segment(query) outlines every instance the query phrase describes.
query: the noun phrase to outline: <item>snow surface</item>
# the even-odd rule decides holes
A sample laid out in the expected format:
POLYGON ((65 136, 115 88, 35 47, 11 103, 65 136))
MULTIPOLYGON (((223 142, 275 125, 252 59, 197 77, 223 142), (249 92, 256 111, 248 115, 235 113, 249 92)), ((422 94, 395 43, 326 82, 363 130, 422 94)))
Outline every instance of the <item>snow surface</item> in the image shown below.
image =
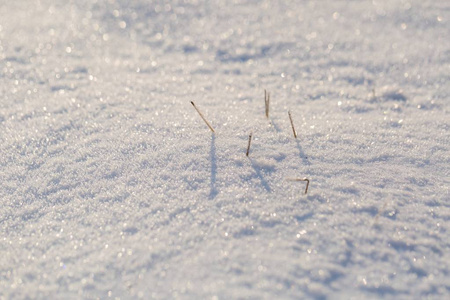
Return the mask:
POLYGON ((189 298, 193 299, 404 298, 445 298, 450 296, 449 172, 450 154, 449 114, 450 80, 450 1, 440 0, 307 1, 203 0, 145 1, 141 0, 1 0, 0 13, 0 299, 189 298), (193 100, 217 132, 213 136, 189 102, 193 100), (264 116, 264 88, 271 93, 270 122, 264 116), (305 182, 289 182, 287 178, 310 178, 309 194, 304 195, 305 182), (294 140, 287 113, 291 110, 299 138, 294 140), (254 137, 248 159, 245 154, 250 131, 254 137))

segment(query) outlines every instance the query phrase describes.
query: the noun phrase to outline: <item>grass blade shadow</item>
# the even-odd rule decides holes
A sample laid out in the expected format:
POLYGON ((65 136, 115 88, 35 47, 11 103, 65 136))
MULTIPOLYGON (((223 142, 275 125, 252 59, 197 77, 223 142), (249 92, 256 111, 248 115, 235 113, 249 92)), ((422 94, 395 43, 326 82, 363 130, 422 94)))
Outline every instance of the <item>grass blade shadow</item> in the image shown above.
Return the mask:
POLYGON ((272 191, 270 186, 266 179, 263 176, 260 169, 262 168, 253 160, 253 159, 249 157, 249 158, 251 165, 265 190, 268 192, 270 192, 272 191))
POLYGON ((296 139, 297 148, 299 152, 299 155, 305 165, 309 165, 311 164, 309 160, 308 159, 308 158, 304 152, 304 151, 298 139, 296 139))
POLYGON ((214 199, 218 193, 216 186, 217 168, 216 147, 216 137, 214 133, 212 133, 211 136, 210 157, 211 165, 210 186, 210 190, 209 199, 214 199))

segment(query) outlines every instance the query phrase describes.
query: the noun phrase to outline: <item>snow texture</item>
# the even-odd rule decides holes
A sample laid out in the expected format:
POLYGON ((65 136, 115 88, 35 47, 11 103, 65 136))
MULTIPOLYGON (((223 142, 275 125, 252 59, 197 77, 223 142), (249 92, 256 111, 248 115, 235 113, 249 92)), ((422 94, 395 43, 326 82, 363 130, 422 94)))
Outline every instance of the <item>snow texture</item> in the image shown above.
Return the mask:
POLYGON ((98 298, 143 299, 275 299, 448 298, 450 294, 449 174, 450 156, 450 2, 442 0, 305 1, 207 0, 38 0, 0 1, 0 299, 94 299, 98 298), (217 132, 213 135, 189 102, 193 100, 217 132), (271 94, 269 121, 264 114, 264 88, 271 94), (305 182, 291 182, 288 178, 310 178, 309 193, 304 194, 305 182), (287 111, 291 111, 299 139, 293 137, 287 111), (250 131, 254 133, 249 157, 245 156, 250 131))

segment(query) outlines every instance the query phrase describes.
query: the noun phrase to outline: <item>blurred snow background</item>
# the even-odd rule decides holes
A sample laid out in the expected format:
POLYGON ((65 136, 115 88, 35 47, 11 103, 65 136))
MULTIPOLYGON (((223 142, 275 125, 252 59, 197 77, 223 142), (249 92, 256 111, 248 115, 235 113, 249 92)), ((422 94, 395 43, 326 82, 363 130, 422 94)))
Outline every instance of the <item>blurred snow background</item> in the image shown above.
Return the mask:
POLYGON ((334 1, 178 0, 174 1, 114 0, 19 0, 0 3, 0 299, 39 298, 129 299, 204 298, 221 299, 238 298, 264 299, 284 298, 444 298, 450 295, 449 174, 450 150, 449 118, 450 75, 450 2, 413 0, 334 1), (218 133, 213 136, 189 103, 194 100, 218 133), (270 123, 264 116, 264 88, 271 93, 270 123), (304 182, 288 182, 286 178, 310 178, 309 194, 303 196, 304 182), (293 138, 287 113, 291 109, 299 138, 293 138), (249 158, 245 156, 249 132, 255 134, 249 158))

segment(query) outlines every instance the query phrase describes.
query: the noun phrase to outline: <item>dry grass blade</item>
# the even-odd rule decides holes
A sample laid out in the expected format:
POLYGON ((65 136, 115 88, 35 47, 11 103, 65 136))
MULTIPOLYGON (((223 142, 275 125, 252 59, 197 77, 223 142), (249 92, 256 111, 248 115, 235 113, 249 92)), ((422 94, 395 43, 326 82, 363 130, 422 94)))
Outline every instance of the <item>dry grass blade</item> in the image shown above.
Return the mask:
POLYGON ((203 120, 212 132, 215 133, 214 129, 212 127, 209 123, 205 118, 203 115, 194 103, 192 100, 191 103, 198 113, 203 120))
POLYGON ((265 108, 265 112, 266 118, 269 118, 269 111, 270 97, 270 93, 266 93, 268 92, 265 90, 264 91, 265 108))
POLYGON ((250 147, 251 145, 252 133, 250 133, 249 137, 247 150, 246 153, 247 158, 249 155, 250 147))
POLYGON ((291 125, 293 132, 295 138, 297 138, 297 134, 294 126, 292 116, 290 110, 288 113, 291 125))

